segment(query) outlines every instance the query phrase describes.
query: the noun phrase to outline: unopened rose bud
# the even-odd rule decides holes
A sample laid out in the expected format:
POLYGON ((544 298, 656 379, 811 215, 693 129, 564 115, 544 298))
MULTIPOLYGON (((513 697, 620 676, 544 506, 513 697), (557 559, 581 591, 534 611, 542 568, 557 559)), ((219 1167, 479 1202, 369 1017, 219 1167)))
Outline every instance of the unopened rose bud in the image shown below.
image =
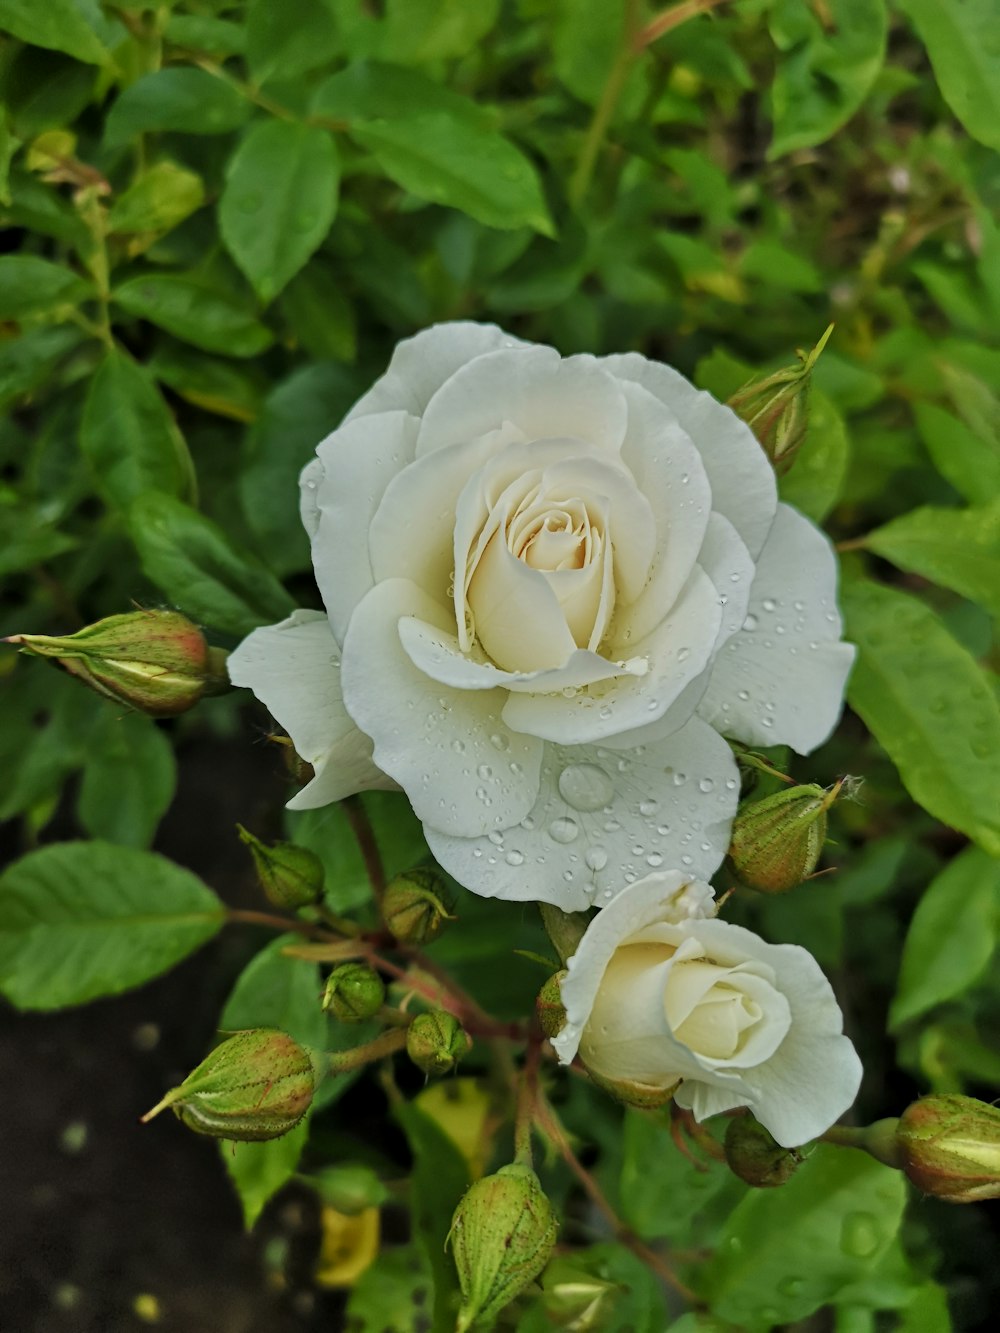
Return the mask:
POLYGON ((536 1011, 540 1025, 546 1037, 551 1038, 558 1035, 566 1021, 566 1014, 561 995, 561 981, 567 974, 565 969, 552 975, 543 985, 536 999, 536 1011))
POLYGON ((840 793, 843 783, 839 782, 825 790, 815 784, 791 787, 740 809, 734 822, 728 856, 733 869, 742 883, 763 893, 781 894, 799 885, 816 870, 827 834, 827 812, 840 793))
POLYGON ((236 1033, 216 1047, 184 1081, 170 1092, 142 1118, 143 1124, 168 1107, 192 1130, 214 1137, 242 1141, 258 1141, 278 1138, 297 1126, 311 1104, 318 1078, 312 1055, 281 1030, 261 1028, 236 1033))
POLYGON ((925 1193, 949 1202, 963 1203, 1000 1198, 1000 1108, 960 1094, 938 1094, 927 1096, 910 1105, 900 1118, 895 1137, 901 1167, 911 1182, 925 1193))
POLYGON ((386 993, 384 982, 375 970, 366 964, 359 962, 347 962, 334 968, 328 976, 322 1002, 323 1010, 331 1013, 340 1021, 349 1023, 362 1022, 374 1017, 385 1003, 386 993))
POLYGON ((803 1153, 797 1149, 788 1149, 779 1145, 767 1129, 750 1114, 733 1117, 727 1127, 724 1144, 726 1162, 735 1175, 749 1185, 758 1188, 772 1188, 786 1183, 804 1161, 803 1153))
POLYGON ((589 1333, 603 1327, 609 1306, 620 1289, 614 1284, 601 1279, 567 1259, 557 1257, 550 1262, 542 1279, 543 1294, 541 1304, 551 1324, 574 1333, 589 1333))
POLYGON ((205 695, 230 689, 224 666, 225 652, 208 646, 200 630, 180 613, 163 610, 144 610, 107 617, 69 636, 14 635, 5 640, 32 654, 50 659, 102 695, 154 717, 176 715, 189 709, 205 695))
POLYGON ((406 1031, 406 1050, 410 1058, 426 1075, 442 1076, 452 1071, 472 1046, 471 1039, 454 1016, 444 1010, 436 1010, 417 1015, 406 1031))
POLYGON ((388 1199, 388 1191, 376 1173, 371 1168, 358 1164, 351 1164, 325 1168, 309 1178, 309 1182, 316 1190, 325 1204, 346 1216, 356 1216, 371 1208, 376 1208, 388 1199))
POLYGON ((454 919, 450 912, 451 905, 446 891, 444 877, 437 871, 428 867, 417 867, 392 879, 385 889, 381 909, 385 926, 397 940, 403 943, 421 945, 429 942, 438 936, 445 922, 454 919))
POLYGON ((812 371, 832 332, 831 325, 810 353, 798 351, 798 362, 763 378, 749 381, 728 400, 728 405, 752 430, 778 473, 782 474, 789 469, 806 436, 808 425, 808 398, 812 371))
POLYGON ((250 850, 260 886, 268 900, 276 906, 293 910, 315 904, 322 899, 325 874, 323 863, 314 853, 293 843, 278 842, 269 846, 240 825, 236 825, 240 838, 250 850))
POLYGON ((473 1184, 456 1208, 449 1236, 463 1297, 456 1333, 465 1333, 473 1324, 491 1320, 538 1276, 550 1257, 557 1234, 557 1220, 534 1171, 525 1165, 511 1164, 473 1184))

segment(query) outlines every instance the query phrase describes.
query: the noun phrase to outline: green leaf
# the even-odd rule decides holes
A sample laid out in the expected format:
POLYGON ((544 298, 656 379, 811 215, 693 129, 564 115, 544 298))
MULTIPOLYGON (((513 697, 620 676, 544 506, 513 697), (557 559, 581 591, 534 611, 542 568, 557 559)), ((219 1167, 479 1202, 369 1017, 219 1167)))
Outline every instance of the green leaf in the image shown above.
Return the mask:
POLYGON ((112 64, 111 55, 99 34, 105 23, 98 4, 86 0, 7 0, 0 0, 0 28, 35 46, 62 52, 85 63, 103 65, 112 64))
POLYGON ((411 1189, 413 1226, 414 1234, 433 1276, 434 1288, 433 1333, 443 1333, 454 1328, 458 1281, 452 1258, 445 1245, 455 1208, 470 1183, 466 1162, 453 1142, 437 1124, 411 1103, 402 1103, 395 1108, 395 1117, 405 1133, 414 1159, 411 1189))
POLYGON ((380 1252, 377 1261, 363 1273, 351 1290, 347 1303, 345 1327, 355 1329, 359 1333, 377 1333, 391 1329, 393 1333, 427 1333, 427 1316, 429 1277, 425 1260, 417 1247, 413 1244, 380 1252))
POLYGON ((247 53, 250 69, 257 83, 263 83, 273 74, 290 79, 326 64, 339 52, 341 43, 336 17, 336 0, 283 0, 279 6, 272 0, 249 0, 246 21, 247 53))
POLYGON ((472 102, 411 70, 385 64, 360 62, 326 80, 317 93, 314 109, 320 114, 346 120, 351 137, 370 151, 390 178, 422 199, 459 209, 487 225, 507 229, 529 226, 548 236, 554 233, 535 168, 523 154, 494 127, 489 116, 472 102))
MULTIPOLYGON (((551 5, 553 25, 552 43, 554 71, 559 79, 574 96, 590 106, 598 105, 609 79, 621 43, 626 15, 626 7, 601 0, 558 0, 551 5)), ((616 118, 628 120, 637 116, 647 95, 651 62, 638 59, 630 64, 615 111, 616 118)))
POLYGON ((315 452, 316 446, 335 428, 358 395, 360 384, 350 373, 337 366, 315 365, 302 367, 273 389, 253 430, 248 434, 245 461, 239 476, 239 492, 247 523, 257 542, 257 549, 275 572, 282 575, 310 567, 310 545, 299 515, 299 473, 315 452))
POLYGON ((118 994, 160 975, 213 936, 224 922, 225 912, 217 897, 195 876, 159 855, 95 841, 51 844, 18 859, 0 879, 0 989, 18 1008, 46 1010, 81 1004, 101 996, 118 994))
POLYGON ((891 1027, 896 1028, 945 1001, 960 995, 976 982, 988 964, 996 946, 1000 904, 1000 863, 979 849, 970 846, 957 856, 931 883, 917 905, 905 941, 897 991, 890 1014, 891 1027))
MULTIPOLYGON (((198 15, 172 14, 167 20, 164 35, 166 41, 189 51, 203 53, 223 59, 244 53, 247 45, 247 35, 243 26, 238 22, 198 15)), ((283 5, 284 12, 288 14, 289 4, 283 5)))
POLYGON ((45 668, 42 663, 19 660, 12 678, 3 682, 6 715, 0 733, 0 761, 9 777, 0 797, 0 821, 30 812, 34 806, 52 804, 66 778, 84 763, 92 730, 105 704, 66 674, 45 668))
POLYGON ((105 123, 105 141, 110 146, 118 146, 145 132, 170 131, 206 135, 227 133, 239 127, 249 116, 252 106, 226 79, 191 66, 170 66, 143 76, 125 90, 112 105, 105 123))
POLYGON ((779 481, 780 498, 796 508, 819 524, 835 506, 839 498, 848 469, 850 448, 843 417, 828 397, 813 386, 810 390, 808 433, 791 468, 779 481))
POLYGON ((32 329, 15 339, 0 343, 0 410, 37 389, 51 379, 63 357, 81 342, 83 335, 73 326, 54 326, 32 329))
POLYGON ((208 351, 239 357, 254 357, 271 345, 274 335, 238 302, 190 277, 170 274, 149 274, 126 281, 111 294, 116 303, 132 315, 146 319, 184 341, 208 351))
POLYGON ((464 56, 473 50, 496 23, 500 8, 499 0, 478 0, 474 5, 465 0, 386 0, 385 17, 379 54, 389 61, 397 61, 403 64, 420 64, 464 56))
POLYGON ((254 125, 228 164, 225 185, 219 205, 219 226, 226 247, 264 304, 272 300, 305 263, 325 237, 335 216, 340 168, 333 140, 327 131, 291 121, 269 119, 254 125))
POLYGON ((354 308, 345 294, 343 273, 317 256, 296 276, 282 295, 281 309, 297 341, 310 356, 317 360, 353 361, 358 350, 354 308))
POLYGON ((149 372, 159 381, 167 385, 182 399, 206 411, 243 423, 253 421, 260 411, 262 397, 267 381, 262 372, 251 362, 236 363, 209 356, 174 340, 162 340, 148 365, 149 372))
POLYGON ((777 0, 770 21, 771 32, 780 53, 771 94, 774 134, 767 156, 772 160, 794 150, 826 141, 851 118, 868 94, 883 63, 888 25, 884 0, 825 0, 821 13, 798 0, 777 0))
POLYGON ((987 503, 1000 494, 1000 451, 993 447, 988 438, 978 433, 957 416, 936 404, 916 402, 913 409, 919 434, 940 474, 970 503, 987 503))
POLYGON ((78 546, 78 539, 59 531, 39 513, 34 505, 0 505, 0 577, 31 569, 78 546))
POLYGON ((989 505, 965 509, 950 509, 927 506, 913 510, 869 534, 865 540, 866 547, 906 571, 917 574, 952 590, 982 606, 995 616, 1000 617, 1000 502, 999 498, 989 505))
POLYGON ((276 1139, 260 1142, 219 1142, 219 1150, 227 1172, 239 1196, 247 1231, 252 1228, 266 1204, 275 1193, 285 1185, 295 1172, 307 1142, 309 1133, 309 1122, 306 1118, 286 1134, 276 1139))
POLYGON ((91 380, 86 399, 80 433, 80 445, 103 495, 122 510, 150 489, 190 498, 195 488, 193 464, 182 436, 150 375, 124 352, 109 351, 91 380))
POLYGON ((139 177, 114 201, 108 216, 108 228, 111 233, 132 235, 150 232, 162 234, 172 229, 203 205, 205 197, 204 185, 199 175, 171 161, 162 161, 155 164, 139 177))
POLYGON ((995 796, 1000 786, 1000 708, 975 660, 955 641, 932 611, 914 597, 866 580, 848 581, 842 594, 848 637, 858 645, 859 654, 848 684, 848 700, 896 765, 907 791, 932 815, 969 836, 991 854, 1000 855, 1000 813, 995 796))
POLYGON ((151 492, 138 499, 129 512, 129 529, 146 575, 172 602, 189 615, 221 631, 242 636, 261 624, 286 617, 295 605, 268 569, 252 553, 239 549, 213 521, 166 494, 151 492))
POLYGON ((900 0, 901 7, 911 20, 926 48, 941 93, 955 115, 974 138, 995 149, 1000 149, 1000 44, 998 40, 998 18, 994 0, 900 0))
POLYGON ((841 1289, 867 1275, 889 1248, 899 1228, 906 1197, 906 1184, 902 1175, 855 1150, 819 1144, 791 1180, 777 1190, 750 1190, 731 1214, 715 1254, 705 1271, 704 1290, 715 1315, 751 1332, 802 1320, 824 1305, 834 1301, 841 1289))
POLYGON ((24 255, 6 255, 0 258, 0 319, 19 319, 26 315, 56 310, 62 307, 76 304, 87 295, 90 285, 86 280, 61 265, 36 257, 24 255))
POLYGON ((77 809, 80 822, 91 836, 129 847, 147 848, 173 797, 176 783, 176 766, 172 747, 165 733, 150 719, 134 713, 121 715, 111 708, 104 708, 101 713, 84 768, 77 809))

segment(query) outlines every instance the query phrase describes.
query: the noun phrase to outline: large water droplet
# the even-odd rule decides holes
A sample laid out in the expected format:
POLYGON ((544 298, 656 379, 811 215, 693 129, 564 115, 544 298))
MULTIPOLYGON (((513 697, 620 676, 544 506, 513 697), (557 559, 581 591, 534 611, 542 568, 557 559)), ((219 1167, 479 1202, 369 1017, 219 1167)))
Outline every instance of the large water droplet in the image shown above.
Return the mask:
POLYGON ((647 865, 654 869, 660 867, 663 863, 664 859, 662 855, 658 853, 651 853, 646 859, 647 865))
POLYGON ((645 817, 650 817, 655 813, 658 807, 657 801, 653 799, 648 799, 640 802, 639 807, 640 814, 645 817))
POLYGON ((514 867, 522 865, 524 861, 524 856, 519 850, 511 850, 506 855, 505 860, 508 865, 514 867))
POLYGON ((548 831, 553 840, 562 844, 568 844, 574 841, 579 833, 579 825, 571 818, 556 818, 549 826, 548 831))
POLYGON ((579 811, 595 811, 608 804, 613 795, 613 785, 611 779, 602 769, 592 764, 575 764, 567 767, 559 774, 558 787, 561 795, 568 805, 579 811))
POLYGON ((880 1246, 882 1238, 876 1218, 870 1213, 857 1211, 846 1214, 843 1220, 841 1231, 841 1246, 846 1254, 859 1259, 867 1259, 876 1253, 880 1246))
POLYGON ((595 846, 588 851, 585 857, 585 862, 589 869, 596 871, 603 870, 607 864, 608 860, 608 855, 603 847, 595 846))
POLYGON ((699 790, 703 793, 708 794, 713 790, 714 784, 713 780, 709 778, 703 778, 698 782, 699 790))

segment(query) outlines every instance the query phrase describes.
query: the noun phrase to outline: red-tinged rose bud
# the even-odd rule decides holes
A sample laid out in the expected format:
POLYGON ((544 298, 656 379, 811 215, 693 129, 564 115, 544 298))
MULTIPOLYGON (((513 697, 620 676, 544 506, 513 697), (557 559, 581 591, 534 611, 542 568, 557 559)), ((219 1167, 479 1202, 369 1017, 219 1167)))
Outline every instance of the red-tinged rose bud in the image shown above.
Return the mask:
POLYGON ((323 863, 314 853, 293 843, 283 842, 267 845, 240 825, 236 827, 242 841, 250 849, 260 886, 268 900, 275 905, 287 909, 297 909, 315 904, 322 899, 325 874, 323 863))
POLYGON ((432 867, 416 867, 392 879, 386 887, 381 904, 382 917, 388 930, 399 942, 416 945, 428 943, 439 935, 444 923, 454 919, 450 911, 451 904, 443 875, 432 867))
POLYGON ((427 1075, 442 1076, 452 1071, 472 1046, 472 1040, 452 1014, 442 1010, 434 1010, 417 1015, 406 1031, 406 1048, 409 1058, 427 1075))
POLYGON ((449 1236, 463 1297, 456 1333, 463 1333, 476 1324, 486 1324, 532 1282, 544 1268, 552 1252, 558 1229, 556 1218, 535 1172, 525 1165, 512 1164, 474 1183, 456 1208, 449 1236))
POLYGON ((734 872, 743 884, 766 894, 782 894, 797 886, 815 872, 827 833, 827 812, 840 793, 843 782, 825 790, 815 785, 790 787, 760 801, 742 807, 734 820, 728 856, 734 872))
POLYGON ((144 1124, 169 1106, 186 1126, 201 1134, 239 1141, 261 1141, 283 1136, 298 1124, 311 1104, 319 1076, 313 1055, 282 1031, 275 1029, 254 1029, 236 1033, 216 1047, 184 1081, 170 1092, 142 1118, 144 1124))
POLYGON ((749 1113, 732 1118, 727 1127, 724 1143, 725 1160, 733 1173, 746 1183, 756 1188, 769 1188, 782 1185, 791 1178, 805 1159, 801 1150, 785 1148, 778 1144, 769 1131, 749 1113))
POLYGON ((154 717, 175 715, 190 709, 206 694, 223 692, 231 688, 225 670, 225 652, 208 646, 200 630, 182 614, 166 610, 143 610, 110 616, 66 637, 17 634, 6 639, 30 654, 48 658, 104 696, 154 717))
POLYGON ((911 1182, 924 1193, 949 1202, 963 1203, 1000 1198, 1000 1108, 960 1094, 933 1094, 919 1100, 905 1110, 896 1128, 895 1142, 899 1153, 899 1164, 911 1182))
POLYGON ((797 363, 763 378, 749 381, 728 400, 728 405, 752 430, 778 473, 782 474, 789 469, 807 434, 808 422, 808 397, 812 372, 832 332, 832 324, 810 353, 799 351, 797 363))
POLYGON ((536 999, 536 1011, 540 1025, 546 1037, 551 1038, 558 1035, 566 1021, 566 1012, 562 1002, 561 983, 567 972, 563 969, 550 977, 543 985, 536 999))

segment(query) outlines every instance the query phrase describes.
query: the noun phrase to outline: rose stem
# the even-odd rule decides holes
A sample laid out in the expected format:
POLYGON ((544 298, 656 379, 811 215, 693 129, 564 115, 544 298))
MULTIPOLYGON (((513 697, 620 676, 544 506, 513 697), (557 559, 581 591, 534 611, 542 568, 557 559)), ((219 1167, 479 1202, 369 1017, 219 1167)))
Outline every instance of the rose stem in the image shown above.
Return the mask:
POLYGON ((380 908, 386 884, 386 876, 374 832, 367 812, 363 804, 357 796, 350 796, 343 800, 341 804, 352 830, 363 860, 376 905, 380 908))
POLYGON ((520 1077, 520 1084, 515 1111, 514 1137, 515 1163, 531 1167, 533 1159, 531 1141, 532 1127, 539 1095, 538 1079, 541 1044, 541 1034, 535 1030, 530 1035, 525 1064, 520 1077))
POLYGON ((330 938, 327 932, 320 927, 309 923, 264 912, 247 909, 227 908, 226 913, 226 920, 231 923, 242 923, 259 925, 282 931, 294 932, 311 939, 327 940, 330 938))
POLYGON ((327 1054, 330 1073, 337 1074, 355 1070, 370 1062, 387 1057, 402 1049, 405 1045, 407 1035, 405 1029, 393 1026, 364 1045, 343 1052, 331 1052, 327 1054))
POLYGON ((577 208, 587 195, 598 156, 605 140, 608 129, 632 66, 639 53, 634 47, 639 27, 639 11, 638 0, 626 0, 622 37, 603 90, 585 137, 575 169, 569 185, 569 200, 577 208))
POLYGON ((621 1220, 597 1183, 576 1157, 561 1124, 542 1094, 538 1094, 535 1105, 535 1112, 539 1126, 551 1140, 592 1201, 608 1220, 618 1240, 628 1248, 659 1277, 693 1305, 698 1303, 696 1294, 680 1280, 665 1258, 641 1241, 621 1220))

